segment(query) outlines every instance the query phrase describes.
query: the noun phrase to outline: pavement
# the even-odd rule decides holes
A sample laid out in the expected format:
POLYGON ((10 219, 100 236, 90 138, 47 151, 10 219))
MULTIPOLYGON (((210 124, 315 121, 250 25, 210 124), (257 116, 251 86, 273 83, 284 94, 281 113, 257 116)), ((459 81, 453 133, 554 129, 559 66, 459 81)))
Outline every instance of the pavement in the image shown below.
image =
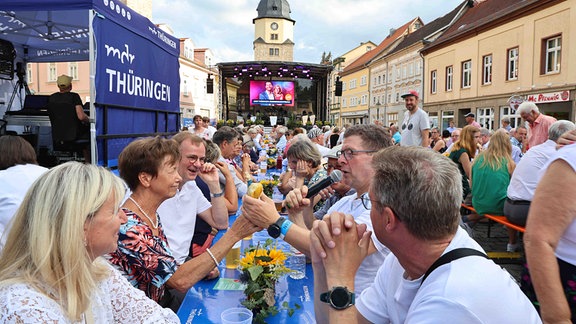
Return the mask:
POLYGON ((522 270, 522 263, 524 259, 524 251, 523 247, 522 236, 518 239, 519 247, 516 253, 506 252, 508 237, 506 227, 497 223, 492 223, 490 227, 490 237, 488 237, 488 229, 489 227, 488 222, 483 221, 476 224, 473 228, 473 237, 483 248, 494 262, 500 265, 505 269, 519 282, 520 275, 522 270))

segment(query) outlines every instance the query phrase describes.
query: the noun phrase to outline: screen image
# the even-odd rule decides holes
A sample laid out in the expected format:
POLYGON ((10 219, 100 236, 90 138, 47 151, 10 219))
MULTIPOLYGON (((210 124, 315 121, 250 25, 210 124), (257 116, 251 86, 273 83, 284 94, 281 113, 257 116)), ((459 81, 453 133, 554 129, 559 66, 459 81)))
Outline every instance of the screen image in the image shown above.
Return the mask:
POLYGON ((295 94, 294 81, 250 81, 250 105, 252 106, 256 105, 265 106, 286 106, 293 107, 294 105, 295 94))

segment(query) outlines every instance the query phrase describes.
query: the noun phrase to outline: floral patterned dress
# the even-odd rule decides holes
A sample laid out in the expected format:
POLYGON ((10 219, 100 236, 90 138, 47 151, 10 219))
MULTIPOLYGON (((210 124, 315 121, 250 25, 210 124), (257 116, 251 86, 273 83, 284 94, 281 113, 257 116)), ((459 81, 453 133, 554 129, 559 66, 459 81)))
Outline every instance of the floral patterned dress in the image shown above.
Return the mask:
POLYGON ((127 216, 128 221, 120 227, 118 243, 118 249, 109 255, 109 262, 119 270, 128 280, 133 286, 145 292, 148 297, 157 302, 164 296, 165 284, 177 269, 178 265, 170 250, 160 222, 159 220, 158 236, 154 235, 151 228, 136 214, 132 211, 124 208, 123 209, 127 216))

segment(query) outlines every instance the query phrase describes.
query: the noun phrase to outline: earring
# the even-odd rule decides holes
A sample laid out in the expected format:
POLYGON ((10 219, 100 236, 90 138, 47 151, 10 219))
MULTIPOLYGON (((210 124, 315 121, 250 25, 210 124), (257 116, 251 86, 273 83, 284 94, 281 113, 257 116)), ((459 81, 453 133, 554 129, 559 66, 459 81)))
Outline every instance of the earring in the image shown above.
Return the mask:
POLYGON ((87 245, 87 241, 86 236, 83 241, 83 244, 86 248, 88 244, 87 245))

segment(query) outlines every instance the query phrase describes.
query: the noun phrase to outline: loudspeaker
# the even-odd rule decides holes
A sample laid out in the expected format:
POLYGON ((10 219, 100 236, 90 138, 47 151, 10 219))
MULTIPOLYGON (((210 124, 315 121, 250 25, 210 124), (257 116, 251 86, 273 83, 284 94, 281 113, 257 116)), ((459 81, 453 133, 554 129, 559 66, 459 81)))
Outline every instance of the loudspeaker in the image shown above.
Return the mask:
POLYGON ((335 84, 335 96, 342 96, 342 81, 336 81, 335 84))
POLYGON ((213 79, 207 79, 206 87, 207 91, 208 94, 212 94, 214 93, 213 84, 213 79))

